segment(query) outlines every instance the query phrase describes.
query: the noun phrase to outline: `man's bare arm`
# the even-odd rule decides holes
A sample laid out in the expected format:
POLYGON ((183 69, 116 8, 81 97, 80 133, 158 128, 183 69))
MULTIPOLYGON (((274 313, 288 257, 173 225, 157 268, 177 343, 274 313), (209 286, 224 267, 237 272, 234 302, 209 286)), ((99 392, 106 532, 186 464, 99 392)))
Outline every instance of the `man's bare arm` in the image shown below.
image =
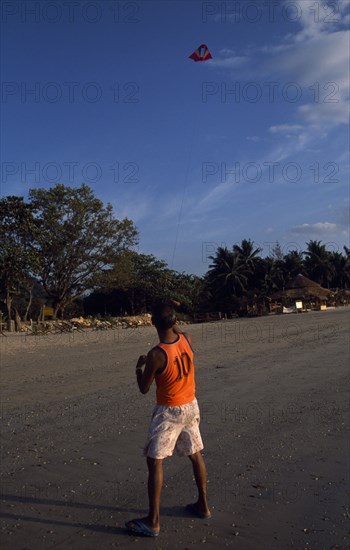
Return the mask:
POLYGON ((141 394, 146 394, 149 390, 152 384, 157 370, 163 367, 165 362, 165 358, 163 352, 158 349, 154 348, 146 356, 140 356, 139 360, 136 367, 137 381, 141 394), (141 369, 142 364, 146 365, 144 370, 141 369))

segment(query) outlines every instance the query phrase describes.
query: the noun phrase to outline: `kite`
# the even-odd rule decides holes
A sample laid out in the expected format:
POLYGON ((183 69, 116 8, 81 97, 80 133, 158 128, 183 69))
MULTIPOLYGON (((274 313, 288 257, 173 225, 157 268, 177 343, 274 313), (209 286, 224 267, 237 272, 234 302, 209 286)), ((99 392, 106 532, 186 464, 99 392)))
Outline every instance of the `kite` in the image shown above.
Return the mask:
MULTIPOLYGON (((171 263, 171 268, 173 268, 175 255, 177 246, 180 229, 180 225, 182 216, 183 208, 189 177, 189 172, 193 147, 195 140, 196 121, 199 117, 199 111, 197 108, 197 114, 194 121, 192 137, 189 152, 186 175, 185 176, 185 181, 183 189, 179 215, 177 224, 175 240, 171 263)), ((202 44, 188 57, 196 62, 200 61, 203 62, 212 59, 212 56, 206 44, 202 44)), ((180 307, 182 304, 175 300, 171 300, 174 306, 180 307)), ((201 103, 197 101, 198 107, 201 103)))
POLYGON ((189 57, 189 58, 194 60, 195 62, 200 61, 206 61, 213 58, 208 48, 205 44, 203 44, 198 47, 198 49, 193 52, 189 57))

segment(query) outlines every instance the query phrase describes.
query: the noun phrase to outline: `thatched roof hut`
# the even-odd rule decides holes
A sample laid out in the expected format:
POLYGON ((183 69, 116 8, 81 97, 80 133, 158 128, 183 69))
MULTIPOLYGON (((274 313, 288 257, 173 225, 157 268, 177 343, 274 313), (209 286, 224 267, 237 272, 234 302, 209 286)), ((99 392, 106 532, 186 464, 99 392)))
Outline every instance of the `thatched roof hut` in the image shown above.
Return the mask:
POLYGON ((285 290, 274 293, 271 297, 274 299, 288 298, 298 300, 308 300, 312 299, 325 300, 329 297, 331 293, 329 290, 322 287, 317 283, 306 277, 301 274, 299 274, 287 285, 285 290))

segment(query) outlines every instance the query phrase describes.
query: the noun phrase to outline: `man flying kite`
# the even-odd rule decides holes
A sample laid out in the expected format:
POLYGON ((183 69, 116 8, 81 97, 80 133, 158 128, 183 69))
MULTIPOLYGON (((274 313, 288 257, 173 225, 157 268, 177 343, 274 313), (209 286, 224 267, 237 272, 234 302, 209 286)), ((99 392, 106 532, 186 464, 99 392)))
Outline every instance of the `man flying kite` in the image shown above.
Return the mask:
POLYGON ((193 52, 189 57, 189 58, 194 60, 195 62, 200 61, 206 61, 213 58, 206 44, 203 44, 198 47, 198 49, 193 52))

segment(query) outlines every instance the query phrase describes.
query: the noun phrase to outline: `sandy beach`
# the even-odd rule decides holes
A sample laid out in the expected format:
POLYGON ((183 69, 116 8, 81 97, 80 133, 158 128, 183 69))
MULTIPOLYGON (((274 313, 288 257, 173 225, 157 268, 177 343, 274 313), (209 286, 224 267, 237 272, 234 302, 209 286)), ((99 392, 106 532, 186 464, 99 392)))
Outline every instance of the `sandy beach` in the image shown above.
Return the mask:
POLYGON ((196 491, 189 459, 174 456, 164 461, 161 535, 156 539, 138 538, 126 533, 124 521, 144 514, 147 509, 147 467, 142 451, 155 398, 154 387, 145 397, 137 390, 134 368, 139 355, 147 352, 157 342, 155 329, 148 327, 41 336, 11 335, 1 338, 1 387, 2 452, 1 463, 2 548, 12 550, 45 550, 49 549, 96 550, 119 548, 187 549, 232 547, 238 550, 350 549, 348 494, 349 446, 348 369, 349 355, 349 307, 330 311, 216 322, 185 327, 194 339, 198 399, 201 411, 201 429, 208 472, 208 496, 213 518, 206 520, 190 518, 183 507, 195 499, 196 491))

